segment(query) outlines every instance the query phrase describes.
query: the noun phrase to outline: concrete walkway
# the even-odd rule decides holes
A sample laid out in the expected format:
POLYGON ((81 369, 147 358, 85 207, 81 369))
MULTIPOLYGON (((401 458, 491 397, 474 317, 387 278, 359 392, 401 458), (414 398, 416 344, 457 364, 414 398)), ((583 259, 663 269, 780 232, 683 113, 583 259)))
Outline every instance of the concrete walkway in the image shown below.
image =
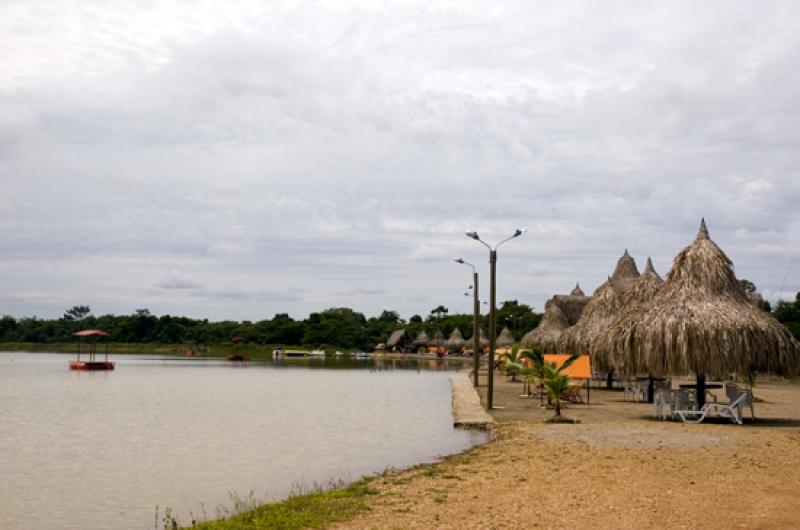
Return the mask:
POLYGON ((486 412, 481 405, 479 395, 472 385, 468 375, 465 371, 454 374, 450 379, 452 392, 452 408, 454 420, 454 426, 469 429, 492 430, 495 425, 495 421, 493 417, 486 412))

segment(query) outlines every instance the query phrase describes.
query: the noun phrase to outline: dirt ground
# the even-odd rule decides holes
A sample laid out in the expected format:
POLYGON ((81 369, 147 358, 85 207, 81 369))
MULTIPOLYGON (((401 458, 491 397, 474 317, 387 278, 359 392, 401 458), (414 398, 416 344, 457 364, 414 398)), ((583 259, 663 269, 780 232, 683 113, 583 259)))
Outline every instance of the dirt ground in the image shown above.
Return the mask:
POLYGON ((590 405, 569 405, 562 413, 582 422, 576 425, 544 424, 553 411, 541 407, 539 400, 520 398, 522 383, 511 383, 498 373, 495 379, 495 418, 500 422, 493 442, 440 462, 380 477, 372 483, 380 492, 369 500, 373 509, 339 528, 656 528, 800 528, 800 384, 773 381, 760 383, 755 390, 757 419, 739 426, 726 421, 693 425, 652 419, 652 404, 624 402, 622 390, 591 389, 590 405))

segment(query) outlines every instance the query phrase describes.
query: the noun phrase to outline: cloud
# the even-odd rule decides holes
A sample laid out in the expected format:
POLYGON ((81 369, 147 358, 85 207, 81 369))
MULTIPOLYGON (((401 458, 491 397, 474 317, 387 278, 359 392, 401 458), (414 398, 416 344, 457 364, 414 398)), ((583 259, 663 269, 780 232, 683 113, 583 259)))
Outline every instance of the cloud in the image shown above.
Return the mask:
MULTIPOLYGON (((6 198, 0 206, 0 294, 47 290, 48 296, 5 302, 12 314, 61 314, 69 300, 128 314, 134 308, 225 318, 251 318, 287 311, 298 317, 346 301, 367 315, 394 308, 406 316, 458 297, 470 275, 450 261, 460 255, 487 273, 486 249, 462 235, 472 228, 494 243, 523 226, 531 231, 500 248, 498 294, 540 307, 549 294, 568 291, 578 280, 588 293, 603 281, 626 246, 642 265, 648 254, 665 274, 674 255, 692 239, 701 215, 742 274, 770 293, 780 291, 786 266, 800 249, 798 112, 800 38, 791 22, 800 16, 796 2, 774 2, 769 7, 711 4, 533 6, 521 1, 492 6, 415 1, 391 8, 381 5, 230 4, 187 7, 178 2, 115 2, 113 9, 87 2, 79 8, 35 1, 0 6, 0 181, 6 198)), ((790 274, 784 290, 800 289, 800 278, 790 274)))

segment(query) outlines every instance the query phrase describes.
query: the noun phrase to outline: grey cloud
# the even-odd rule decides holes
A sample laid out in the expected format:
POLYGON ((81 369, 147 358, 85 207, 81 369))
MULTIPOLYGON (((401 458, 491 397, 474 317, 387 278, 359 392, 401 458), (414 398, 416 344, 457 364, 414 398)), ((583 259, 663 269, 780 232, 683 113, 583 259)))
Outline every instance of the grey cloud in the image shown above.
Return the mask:
MULTIPOLYGON (((85 32, 57 66, 30 50, 55 44, 59 25, 42 20, 25 35, 3 33, 0 61, 10 74, 0 81, 0 181, 7 199, 0 209, 4 278, 18 276, 19 263, 38 263, 24 284, 48 283, 58 296, 71 297, 63 271, 88 258, 96 275, 105 277, 104 258, 119 260, 127 292, 106 303, 126 313, 150 296, 152 309, 243 318, 286 310, 300 316, 337 303, 339 295, 367 314, 394 307, 407 316, 461 295, 465 278, 450 260, 459 255, 487 270, 485 249, 462 234, 471 228, 496 242, 520 226, 531 232, 501 248, 499 294, 541 307, 548 293, 563 292, 578 280, 589 291, 602 281, 626 246, 641 264, 649 253, 663 275, 675 253, 692 239, 701 215, 740 273, 775 293, 800 243, 797 98, 800 76, 796 70, 800 38, 790 22, 800 17, 798 5, 779 1, 766 8, 737 3, 734 9, 715 4, 581 6, 570 9, 509 3, 488 12, 480 6, 406 5, 395 10, 258 7, 245 14, 233 6, 196 8, 192 18, 169 15, 157 2, 146 9, 157 23, 144 24, 138 3, 120 2, 106 32, 85 32), (182 289, 162 279, 173 269, 203 281, 182 289), (364 285, 387 285, 385 293, 357 292, 364 285)), ((62 298, 9 303, 12 311, 62 314, 62 298)), ((89 29, 103 20, 103 6, 91 6, 78 23, 89 29)), ((4 20, 31 20, 22 4, 6 8, 4 20)), ((88 272, 80 278, 92 293, 104 292, 113 281, 99 285, 88 272)), ((800 288, 800 277, 792 272, 785 290, 800 288)), ((10 280, 1 280, 0 291, 11 290, 10 280)))

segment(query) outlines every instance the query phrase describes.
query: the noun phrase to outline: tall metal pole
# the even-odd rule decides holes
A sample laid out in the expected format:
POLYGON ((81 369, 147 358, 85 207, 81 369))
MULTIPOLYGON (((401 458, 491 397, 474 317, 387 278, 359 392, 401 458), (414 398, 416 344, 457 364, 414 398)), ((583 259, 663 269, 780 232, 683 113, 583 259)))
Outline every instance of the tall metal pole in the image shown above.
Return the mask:
POLYGON ((473 296, 474 300, 473 315, 473 359, 474 387, 477 389, 479 385, 480 350, 480 341, 479 337, 480 333, 480 307, 479 296, 478 275, 477 271, 474 271, 473 276, 473 283, 474 291, 473 296))
POLYGON ((496 266, 497 256, 496 249, 504 243, 522 235, 528 229, 516 229, 514 234, 500 242, 493 247, 481 239, 476 231, 466 232, 466 236, 479 242, 488 248, 490 252, 490 316, 488 373, 487 382, 487 410, 493 409, 493 379, 496 336, 496 266))
POLYGON ((496 331, 496 265, 497 257, 496 250, 492 249, 490 252, 490 318, 489 341, 489 358, 487 388, 487 409, 493 409, 493 380, 495 353, 496 331))

